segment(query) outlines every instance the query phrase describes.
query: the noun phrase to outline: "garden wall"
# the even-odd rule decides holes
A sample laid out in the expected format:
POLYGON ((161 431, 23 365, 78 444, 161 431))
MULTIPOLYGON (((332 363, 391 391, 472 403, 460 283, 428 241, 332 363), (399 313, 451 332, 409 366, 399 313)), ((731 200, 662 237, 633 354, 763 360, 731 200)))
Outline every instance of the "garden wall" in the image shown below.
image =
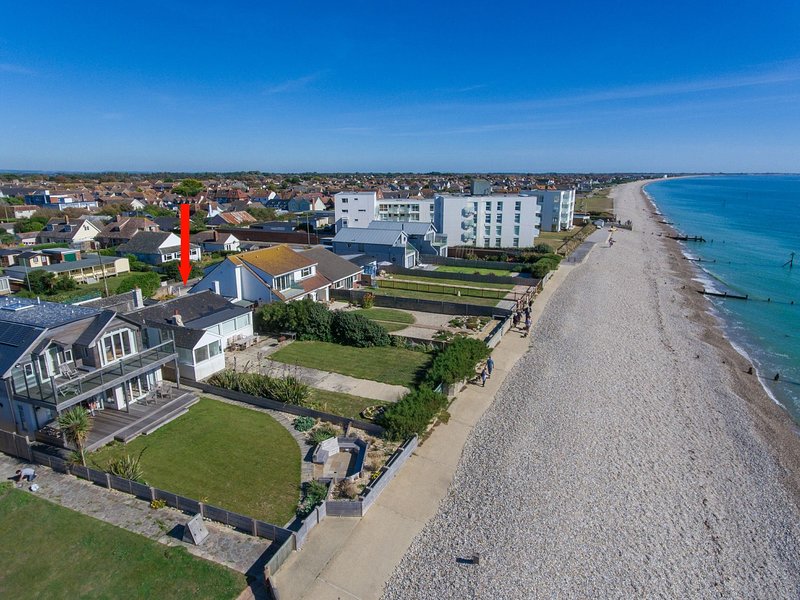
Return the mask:
MULTIPOLYGON (((389 308, 443 314, 465 316, 505 317, 511 315, 511 310, 503 308, 476 305, 452 302, 385 296, 374 294, 374 307, 389 308)), ((367 290, 351 290, 331 289, 330 294, 332 299, 359 304, 364 295, 371 292, 367 290)))
POLYGON ((473 268, 489 268, 499 270, 505 270, 512 271, 518 264, 497 261, 475 260, 448 257, 430 256, 425 256, 424 263, 451 266, 473 268))
POLYGON ((373 435, 381 436, 385 430, 376 424, 358 420, 354 420, 317 410, 281 402, 271 399, 253 396, 245 393, 215 386, 201 382, 192 382, 192 386, 200 389, 205 392, 221 396, 233 400, 265 408, 296 415, 316 418, 336 424, 345 428, 349 425, 355 427, 373 435))

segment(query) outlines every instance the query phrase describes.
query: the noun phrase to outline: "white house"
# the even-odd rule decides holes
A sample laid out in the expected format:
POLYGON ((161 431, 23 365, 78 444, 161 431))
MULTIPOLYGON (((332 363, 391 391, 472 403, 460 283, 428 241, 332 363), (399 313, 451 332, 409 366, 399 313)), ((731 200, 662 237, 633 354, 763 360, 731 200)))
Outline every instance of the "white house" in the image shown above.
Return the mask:
POLYGON ((156 346, 169 340, 174 341, 178 356, 178 366, 181 378, 187 378, 196 381, 205 379, 225 368, 225 350, 237 339, 247 338, 253 335, 253 322, 251 310, 234 304, 211 292, 207 291, 182 297, 137 310, 125 316, 143 326, 143 337, 148 346, 156 346))
POLYGON ((252 302, 282 302, 307 298, 326 302, 329 298, 330 281, 317 271, 317 261, 285 245, 279 245, 268 248, 246 252, 230 256, 210 269, 201 281, 192 288, 191 293, 209 290, 232 300, 244 300, 252 302))
POLYGON ((201 246, 204 252, 234 252, 240 250, 240 240, 234 235, 230 233, 224 233, 217 230, 207 230, 191 236, 191 241, 201 246))
MULTIPOLYGON (((117 247, 116 253, 120 256, 132 254, 140 261, 157 266, 171 261, 180 260, 181 256, 181 239, 172 232, 159 232, 139 231, 128 242, 117 247)), ((189 249, 189 261, 197 261, 201 260, 201 250, 197 244, 191 243, 189 249)))
POLYGON ((519 193, 524 196, 536 196, 541 205, 541 230, 553 232, 572 229, 575 205, 575 189, 567 190, 524 190, 519 193))

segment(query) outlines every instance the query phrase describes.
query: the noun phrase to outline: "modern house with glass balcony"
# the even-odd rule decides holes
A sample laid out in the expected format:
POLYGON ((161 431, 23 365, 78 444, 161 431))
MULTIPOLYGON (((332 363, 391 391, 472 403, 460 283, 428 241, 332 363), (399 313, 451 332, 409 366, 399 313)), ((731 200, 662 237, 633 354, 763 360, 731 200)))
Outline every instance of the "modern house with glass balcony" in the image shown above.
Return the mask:
POLYGON ((33 438, 43 428, 51 424, 59 414, 77 405, 90 406, 98 411, 127 413, 161 387, 161 367, 171 362, 177 367, 178 355, 172 340, 146 349, 142 342, 141 324, 111 311, 28 299, 7 297, 0 300, 0 428, 33 438))

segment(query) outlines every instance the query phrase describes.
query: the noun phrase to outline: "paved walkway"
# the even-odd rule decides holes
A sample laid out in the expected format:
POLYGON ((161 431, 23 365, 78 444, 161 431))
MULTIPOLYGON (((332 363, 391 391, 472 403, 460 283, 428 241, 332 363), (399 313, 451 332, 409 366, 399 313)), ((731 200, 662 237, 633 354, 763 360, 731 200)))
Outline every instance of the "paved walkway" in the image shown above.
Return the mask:
MULTIPOLYGON (((244 574, 258 560, 270 545, 269 541, 240 533, 231 528, 209 521, 204 522, 210 534, 201 547, 180 542, 185 523, 189 520, 190 516, 169 507, 157 510, 151 509, 148 502, 124 493, 98 486, 70 475, 61 474, 41 465, 33 465, 37 474, 35 481, 39 486, 36 495, 65 507, 171 546, 183 545, 190 553, 227 566, 244 574)), ((0 454, 0 471, 8 477, 27 463, 5 454, 0 454)))
POLYGON ((352 395, 389 402, 395 402, 408 392, 408 388, 398 385, 392 385, 375 381, 360 379, 336 373, 305 367, 280 363, 276 361, 269 361, 272 363, 264 369, 281 372, 285 369, 288 373, 297 377, 312 387, 325 390, 347 393, 352 395))
MULTIPOLYGON (((513 331, 508 333, 494 351, 495 372, 484 388, 469 384, 448 409, 452 417, 446 425, 440 425, 416 451, 363 519, 328 518, 311 531, 302 551, 293 554, 273 579, 282 600, 319 599, 323 600, 374 599, 380 598, 385 583, 415 537, 437 510, 440 502, 447 492, 460 459, 463 447, 472 429, 492 402, 505 377, 519 358, 527 351, 530 340, 513 331)), ((563 264, 547 284, 532 307, 532 319, 535 323, 541 315, 551 294, 577 264, 563 264)))

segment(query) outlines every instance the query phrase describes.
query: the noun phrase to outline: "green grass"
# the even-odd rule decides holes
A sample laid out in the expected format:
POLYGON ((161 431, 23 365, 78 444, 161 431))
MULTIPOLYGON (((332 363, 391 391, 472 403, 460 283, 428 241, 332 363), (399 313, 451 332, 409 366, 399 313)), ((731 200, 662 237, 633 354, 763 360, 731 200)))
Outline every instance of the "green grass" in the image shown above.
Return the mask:
POLYGON ((476 274, 485 275, 513 276, 513 272, 509 270, 488 268, 464 267, 442 265, 436 268, 436 272, 449 273, 476 274))
POLYGON ((92 454, 88 461, 104 469, 109 460, 126 452, 134 456, 146 447, 141 459, 145 479, 150 485, 278 525, 283 525, 293 516, 299 499, 300 471, 300 454, 296 442, 285 428, 267 414, 209 399, 203 398, 188 413, 148 435, 137 438, 125 446, 108 446, 92 454))
POLYGON ((324 342, 310 341, 296 341, 269 356, 276 361, 338 373, 358 378, 411 387, 418 380, 430 361, 430 356, 424 353, 393 347, 381 347, 359 348, 324 342))
POLYGON ((0 598, 112 598, 116 599, 175 598, 234 599, 246 586, 244 576, 224 567, 190 555, 183 547, 168 547, 144 537, 49 502, 20 489, 0 490, 0 530, 5 532, 5 543, 0 544, 0 598))
POLYGON ((308 401, 304 403, 306 407, 352 419, 365 420, 360 416, 361 411, 370 406, 377 405, 387 405, 388 403, 381 401, 352 395, 344 393, 312 388, 311 395, 308 401))
POLYGON ((611 190, 610 188, 594 191, 590 196, 576 199, 576 204, 575 208, 576 212, 605 212, 609 213, 613 212, 613 200, 608 195, 611 190))
POLYGON ((569 231, 549 232, 540 232, 536 239, 536 243, 543 243, 547 244, 555 251, 566 241, 575 235, 580 229, 579 227, 575 227, 569 231))
POLYGON ((487 306, 496 306, 500 300, 489 298, 485 298, 470 296, 458 296, 451 294, 443 294, 411 290, 407 290, 383 288, 369 290, 378 295, 421 299, 442 302, 453 302, 476 305, 487 306))
POLYGON ((515 286, 512 284, 498 283, 487 283, 468 281, 464 281, 456 279, 450 279, 426 277, 424 275, 416 276, 397 274, 392 274, 392 279, 405 280, 434 284, 449 285, 463 287, 469 287, 479 289, 488 289, 511 290, 515 286))
POLYGON ((372 308, 370 309, 361 309, 354 311, 383 326, 387 331, 392 332, 403 330, 409 325, 415 322, 414 316, 408 312, 394 309, 378 308, 372 308))

